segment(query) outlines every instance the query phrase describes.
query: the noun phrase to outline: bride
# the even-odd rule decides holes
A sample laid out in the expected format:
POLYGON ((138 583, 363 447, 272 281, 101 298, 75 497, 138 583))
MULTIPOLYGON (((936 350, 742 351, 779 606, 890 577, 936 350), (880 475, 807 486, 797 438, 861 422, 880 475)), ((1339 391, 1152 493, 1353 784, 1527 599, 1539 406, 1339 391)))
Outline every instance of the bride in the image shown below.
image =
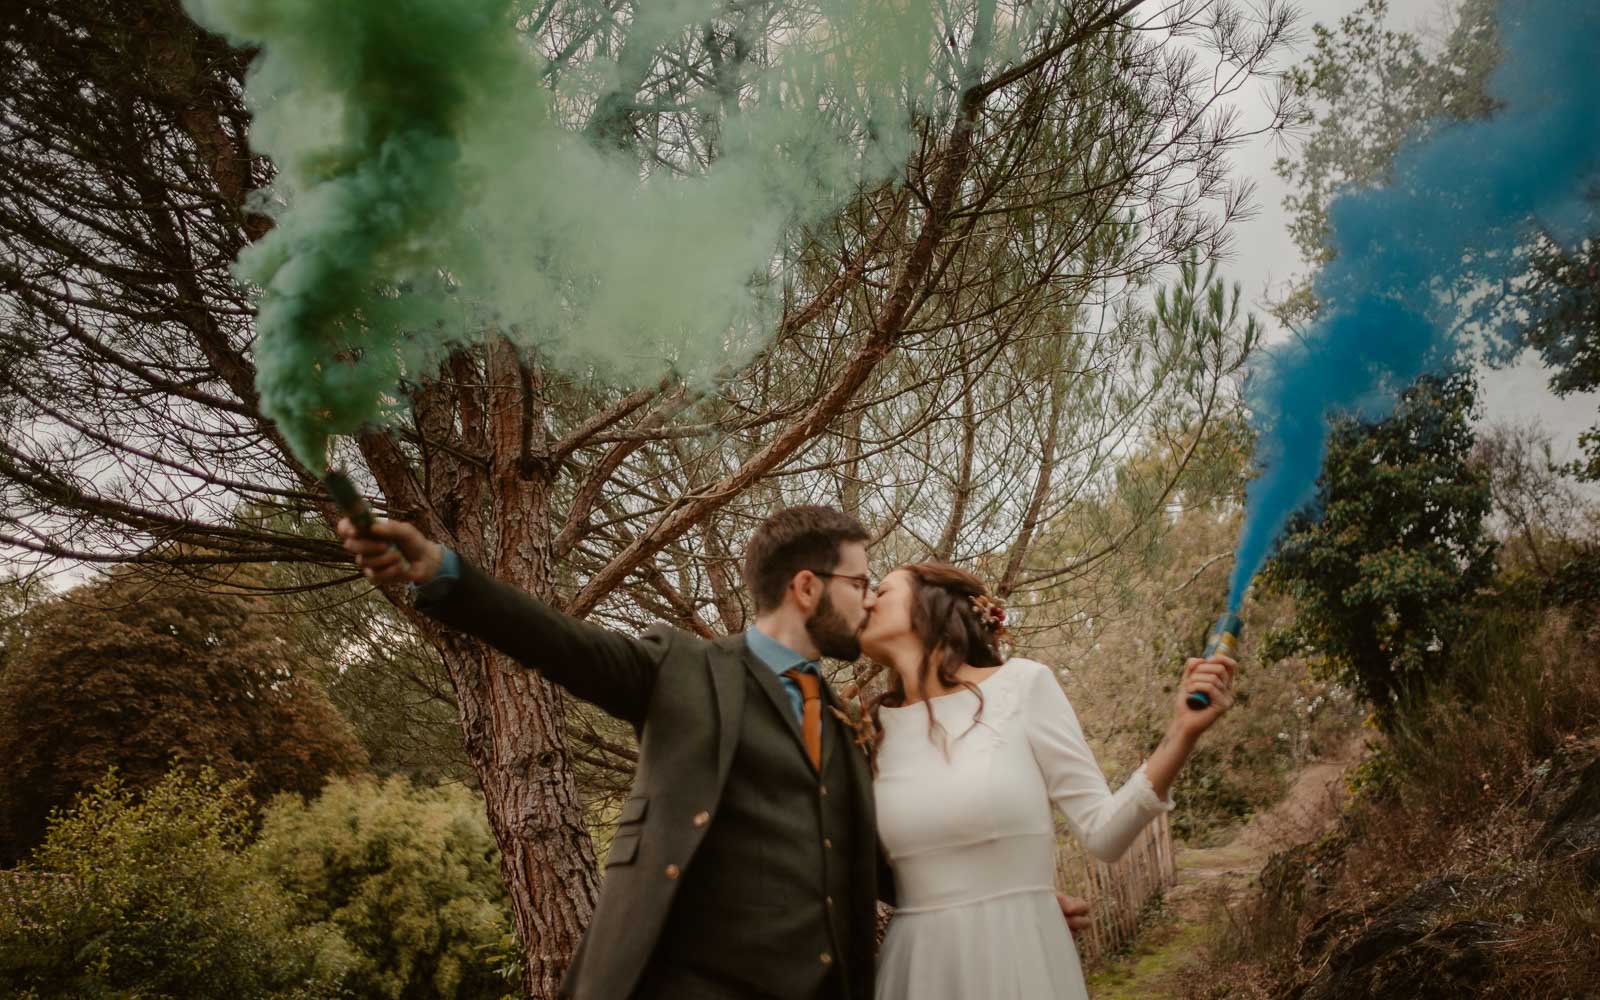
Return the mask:
POLYGON ((863 653, 892 669, 889 688, 871 710, 877 741, 874 788, 880 837, 893 869, 898 905, 879 957, 876 1000, 1023 1000, 1088 997, 1076 949, 1054 894, 1055 841, 1052 802, 1089 854, 1105 862, 1119 858, 1146 823, 1172 807, 1168 789, 1198 738, 1231 704, 1232 659, 1188 660, 1168 735, 1146 763, 1115 793, 1110 791, 1063 691, 1047 666, 1025 658, 1003 659, 1004 612, 976 576, 948 565, 923 563, 897 568, 879 585, 860 636, 863 653), (1212 707, 1198 712, 1184 706, 1184 694, 1206 691, 1212 707))

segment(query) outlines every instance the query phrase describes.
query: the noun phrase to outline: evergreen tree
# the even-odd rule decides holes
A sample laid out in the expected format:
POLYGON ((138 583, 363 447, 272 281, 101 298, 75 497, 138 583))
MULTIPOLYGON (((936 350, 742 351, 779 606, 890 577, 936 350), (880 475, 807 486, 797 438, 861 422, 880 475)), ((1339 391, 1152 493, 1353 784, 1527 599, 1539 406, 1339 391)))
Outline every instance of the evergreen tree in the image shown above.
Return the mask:
POLYGON ((367 761, 350 728, 311 676, 310 665, 259 597, 201 592, 124 569, 44 604, 28 615, 27 627, 0 680, 0 855, 14 862, 42 840, 51 810, 68 806, 74 796, 99 782, 113 766, 131 789, 151 786, 173 766, 210 765, 224 779, 249 774, 248 792, 259 801, 279 792, 315 793, 329 775, 362 771, 367 761))
POLYGON ((1405 393, 1392 416, 1380 422, 1342 421, 1332 434, 1315 505, 1292 520, 1260 581, 1269 591, 1293 596, 1300 611, 1294 627, 1275 636, 1272 645, 1279 653, 1298 647, 1316 651, 1329 672, 1374 705, 1381 723, 1393 722, 1397 709, 1443 675, 1450 662, 1451 646, 1469 622, 1475 595, 1492 578, 1496 545, 1487 529, 1491 495, 1488 471, 1472 461, 1475 383, 1470 374, 1459 372, 1441 377, 1425 377, 1405 393))

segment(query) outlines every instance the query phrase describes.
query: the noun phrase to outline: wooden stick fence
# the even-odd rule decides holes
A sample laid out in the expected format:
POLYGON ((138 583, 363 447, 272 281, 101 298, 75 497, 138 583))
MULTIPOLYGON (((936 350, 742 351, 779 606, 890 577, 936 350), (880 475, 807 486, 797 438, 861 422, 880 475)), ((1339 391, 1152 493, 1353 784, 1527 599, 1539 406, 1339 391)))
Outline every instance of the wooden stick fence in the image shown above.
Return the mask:
POLYGON ((1163 813, 1140 833, 1124 857, 1109 865, 1091 858, 1070 838, 1057 850, 1057 884, 1084 897, 1091 903, 1092 927, 1075 935, 1085 965, 1098 963, 1103 957, 1127 944, 1136 933, 1139 913, 1148 903, 1176 883, 1175 858, 1168 815, 1163 813))

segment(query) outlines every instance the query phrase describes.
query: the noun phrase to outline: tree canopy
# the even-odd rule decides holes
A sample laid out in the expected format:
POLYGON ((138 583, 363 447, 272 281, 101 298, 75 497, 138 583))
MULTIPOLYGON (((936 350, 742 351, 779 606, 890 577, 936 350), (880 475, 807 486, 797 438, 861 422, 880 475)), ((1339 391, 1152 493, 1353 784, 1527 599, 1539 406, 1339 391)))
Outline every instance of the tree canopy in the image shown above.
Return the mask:
POLYGON ((1331 674, 1348 684, 1388 722, 1407 699, 1420 694, 1452 663, 1453 643, 1469 622, 1478 591, 1493 577, 1496 543, 1487 530, 1491 498, 1489 471, 1473 460, 1474 435, 1470 421, 1477 387, 1470 374, 1458 373, 1425 378, 1406 391, 1392 416, 1379 422, 1344 420, 1333 431, 1314 506, 1293 518, 1259 581, 1267 590, 1292 596, 1299 614, 1273 644, 1279 653, 1303 650, 1317 655, 1331 674))
POLYGON ((313 678, 306 654, 293 643, 263 598, 153 582, 126 568, 46 602, 27 616, 25 636, 0 679, 0 758, 8 763, 0 777, 0 844, 8 861, 18 859, 42 839, 49 815, 116 769, 128 789, 150 786, 176 764, 191 768, 207 765, 226 778, 248 776, 247 789, 260 800, 280 792, 315 794, 330 775, 362 771, 367 760, 351 729, 313 678))

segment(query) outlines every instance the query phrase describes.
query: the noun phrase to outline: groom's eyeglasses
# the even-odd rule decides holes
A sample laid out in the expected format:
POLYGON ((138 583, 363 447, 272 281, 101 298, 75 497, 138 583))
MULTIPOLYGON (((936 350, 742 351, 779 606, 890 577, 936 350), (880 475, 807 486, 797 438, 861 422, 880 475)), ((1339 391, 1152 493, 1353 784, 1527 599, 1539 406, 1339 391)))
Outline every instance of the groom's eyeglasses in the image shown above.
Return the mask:
POLYGON ((812 570, 814 575, 821 577, 847 580, 859 590, 863 599, 873 586, 870 576, 841 574, 812 570))

